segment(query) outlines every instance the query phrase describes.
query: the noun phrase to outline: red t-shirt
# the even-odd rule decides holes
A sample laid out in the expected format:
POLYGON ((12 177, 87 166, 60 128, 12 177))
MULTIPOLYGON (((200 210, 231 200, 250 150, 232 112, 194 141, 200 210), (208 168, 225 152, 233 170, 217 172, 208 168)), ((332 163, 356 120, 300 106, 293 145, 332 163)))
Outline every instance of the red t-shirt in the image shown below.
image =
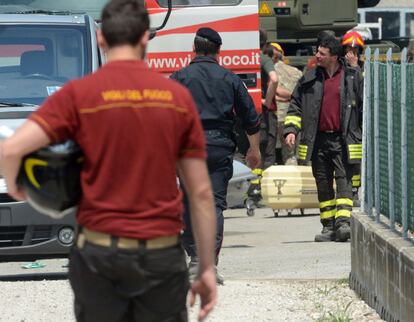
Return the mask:
POLYGON ((74 139, 82 148, 85 158, 81 181, 83 193, 78 209, 77 218, 79 224, 92 230, 104 232, 117 236, 146 239, 179 233, 182 228, 182 195, 177 186, 176 175, 176 162, 181 158, 206 158, 204 135, 195 105, 189 92, 181 85, 150 70, 143 61, 111 61, 95 73, 81 79, 70 82, 48 99, 30 118, 42 127, 53 142, 74 139))
POLYGON ((325 73, 324 89, 323 98, 320 114, 319 123, 319 131, 341 131, 340 116, 340 96, 341 88, 340 90, 341 82, 342 75, 343 73, 341 65, 332 77, 330 77, 325 73))

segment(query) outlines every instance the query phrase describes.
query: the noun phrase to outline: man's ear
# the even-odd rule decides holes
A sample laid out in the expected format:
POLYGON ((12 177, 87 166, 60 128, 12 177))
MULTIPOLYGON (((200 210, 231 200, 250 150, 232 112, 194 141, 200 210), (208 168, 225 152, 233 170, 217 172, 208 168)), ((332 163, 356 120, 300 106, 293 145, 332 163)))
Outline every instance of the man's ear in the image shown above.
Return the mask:
POLYGON ((149 41, 150 33, 148 29, 143 35, 140 40, 140 44, 145 48, 147 47, 149 41))
POLYGON ((101 29, 98 29, 96 32, 97 42, 99 47, 103 49, 105 52, 108 48, 108 46, 106 41, 104 37, 101 29))

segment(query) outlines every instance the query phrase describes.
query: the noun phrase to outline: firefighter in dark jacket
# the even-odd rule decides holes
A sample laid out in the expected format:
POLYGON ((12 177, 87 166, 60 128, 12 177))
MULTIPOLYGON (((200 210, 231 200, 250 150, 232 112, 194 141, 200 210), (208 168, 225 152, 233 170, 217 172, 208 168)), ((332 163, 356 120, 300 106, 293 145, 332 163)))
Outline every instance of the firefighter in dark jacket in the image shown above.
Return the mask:
POLYGON ((351 67, 341 60, 341 45, 338 40, 333 37, 326 37, 320 44, 316 55, 317 61, 317 67, 310 70, 302 77, 294 91, 285 122, 284 134, 288 145, 293 147, 298 131, 302 132, 301 139, 299 143, 299 161, 302 165, 312 160, 312 169, 316 182, 320 207, 320 216, 323 227, 321 234, 315 235, 315 241, 320 242, 334 240, 344 242, 350 238, 350 218, 353 204, 352 199, 352 178, 354 165, 361 163, 362 153, 362 87, 363 81, 360 69, 351 67), (333 185, 334 177, 336 184, 336 195, 333 185))

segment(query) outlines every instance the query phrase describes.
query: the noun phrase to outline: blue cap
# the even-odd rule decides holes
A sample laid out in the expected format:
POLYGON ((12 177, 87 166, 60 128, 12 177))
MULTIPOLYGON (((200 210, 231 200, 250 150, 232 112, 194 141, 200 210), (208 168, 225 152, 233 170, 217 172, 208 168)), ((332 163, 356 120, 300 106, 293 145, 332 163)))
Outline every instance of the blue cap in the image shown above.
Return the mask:
POLYGON ((197 30, 196 36, 198 36, 207 39, 212 42, 218 45, 222 45, 222 40, 218 32, 212 29, 207 27, 204 27, 197 30))

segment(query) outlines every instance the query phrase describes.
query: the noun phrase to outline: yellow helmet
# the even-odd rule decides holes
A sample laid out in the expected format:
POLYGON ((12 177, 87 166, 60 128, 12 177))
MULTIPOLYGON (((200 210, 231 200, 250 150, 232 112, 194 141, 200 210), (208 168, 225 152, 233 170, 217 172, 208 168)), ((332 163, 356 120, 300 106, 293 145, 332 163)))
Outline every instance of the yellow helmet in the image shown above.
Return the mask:
POLYGON ((284 55, 284 51, 280 44, 276 43, 277 42, 273 42, 269 44, 272 46, 284 55))

